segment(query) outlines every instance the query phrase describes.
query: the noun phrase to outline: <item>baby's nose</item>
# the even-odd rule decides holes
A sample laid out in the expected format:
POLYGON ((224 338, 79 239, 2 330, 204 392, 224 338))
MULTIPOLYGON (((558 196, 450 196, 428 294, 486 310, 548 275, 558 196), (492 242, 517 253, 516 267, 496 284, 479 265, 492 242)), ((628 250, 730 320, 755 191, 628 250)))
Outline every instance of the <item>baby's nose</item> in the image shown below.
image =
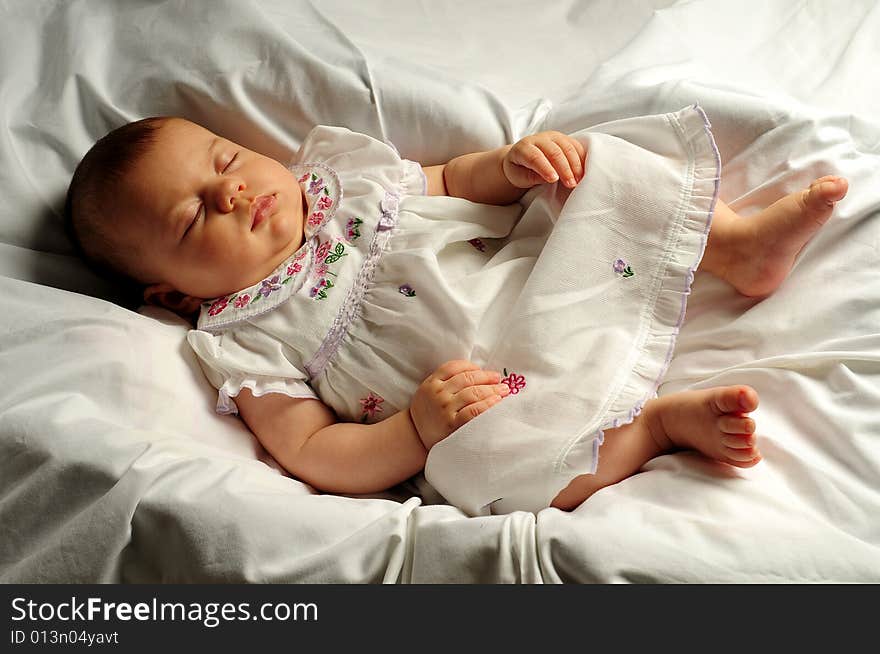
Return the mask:
POLYGON ((225 179, 215 187, 215 202, 218 210, 224 213, 232 212, 235 208, 235 204, 245 189, 246 191, 246 185, 239 180, 225 179))

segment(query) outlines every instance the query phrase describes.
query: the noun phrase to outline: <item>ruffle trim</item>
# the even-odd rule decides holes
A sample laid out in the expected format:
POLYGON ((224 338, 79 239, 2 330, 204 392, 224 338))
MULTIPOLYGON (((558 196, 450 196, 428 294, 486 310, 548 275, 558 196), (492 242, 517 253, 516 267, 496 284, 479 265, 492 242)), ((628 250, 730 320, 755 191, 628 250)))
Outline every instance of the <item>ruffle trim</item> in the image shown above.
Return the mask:
MULTIPOLYGON (((690 193, 681 209, 677 239, 670 244, 670 256, 661 279, 646 338, 628 380, 621 386, 607 413, 609 417, 593 434, 582 434, 571 440, 561 453, 554 469, 558 473, 571 462, 565 460, 573 447, 585 439, 593 441, 591 475, 598 469, 600 447, 604 440, 605 431, 630 423, 640 414, 645 404, 654 397, 671 362, 676 341, 685 317, 687 298, 691 291, 695 273, 704 253, 719 192, 721 161, 708 118, 699 104, 668 116, 691 156, 690 193)), ((566 481, 551 498, 565 487, 566 481)))
POLYGON ((241 377, 227 379, 219 389, 216 407, 216 412, 221 415, 234 415, 239 413, 234 400, 243 388, 248 388, 256 398, 271 393, 279 393, 295 399, 318 399, 317 395, 310 389, 304 390, 305 383, 300 380, 294 380, 282 378, 268 378, 258 379, 241 377))
POLYGON ((422 167, 419 163, 406 159, 402 159, 404 166, 404 173, 401 180, 402 191, 404 195, 427 195, 427 178, 422 167))

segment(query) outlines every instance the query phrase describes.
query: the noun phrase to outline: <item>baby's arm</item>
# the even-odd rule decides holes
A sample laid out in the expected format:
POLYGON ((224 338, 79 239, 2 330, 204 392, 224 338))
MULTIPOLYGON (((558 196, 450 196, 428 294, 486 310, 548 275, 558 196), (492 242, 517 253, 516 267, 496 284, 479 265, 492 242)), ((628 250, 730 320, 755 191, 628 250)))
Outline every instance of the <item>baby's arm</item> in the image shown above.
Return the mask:
POLYGON ((274 392, 255 398, 246 387, 235 399, 241 416, 269 453, 287 470, 303 481, 322 491, 342 493, 369 493, 387 489, 415 474, 425 466, 427 452, 407 411, 401 411, 379 422, 370 425, 338 422, 334 413, 321 401, 314 399, 291 398, 274 392))
POLYGON ((445 165, 425 167, 429 195, 449 195, 483 203, 504 205, 517 201, 527 189, 544 182, 551 183, 561 180, 566 187, 573 188, 583 176, 587 153, 585 147, 578 141, 559 132, 547 131, 528 136, 515 143, 494 150, 463 155, 453 159, 445 165))
POLYGON ((497 372, 485 371, 468 361, 450 361, 441 366, 424 380, 415 394, 410 407, 374 424, 338 422, 333 412, 319 400, 296 398, 272 392, 256 398, 246 387, 235 399, 241 416, 263 445, 283 467, 300 479, 321 490, 340 493, 369 493, 387 489, 417 473, 424 467, 428 451, 456 429, 497 403, 509 390, 497 372))

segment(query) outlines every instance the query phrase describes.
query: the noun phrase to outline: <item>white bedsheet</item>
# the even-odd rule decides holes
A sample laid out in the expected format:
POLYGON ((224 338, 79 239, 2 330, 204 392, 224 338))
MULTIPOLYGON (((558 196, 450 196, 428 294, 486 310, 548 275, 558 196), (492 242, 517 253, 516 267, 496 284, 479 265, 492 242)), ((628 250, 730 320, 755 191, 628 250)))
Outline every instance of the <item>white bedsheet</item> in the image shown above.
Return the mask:
POLYGON ((880 122, 875 101, 880 95, 880 9, 875 2, 787 1, 700 0, 680 3, 559 2, 537 9, 534 3, 278 2, 161 3, 68 2, 0 2, 0 304, 0 581, 599 582, 880 581, 880 122), (412 496, 413 485, 373 498, 320 497, 261 460, 261 450, 237 420, 213 415, 213 394, 184 345, 185 326, 165 312, 140 315, 95 298, 113 294, 72 257, 58 214, 73 166, 95 139, 120 122, 152 114, 181 114, 280 159, 294 150, 313 123, 339 124, 393 141, 403 156, 432 165, 464 151, 493 147, 541 127, 572 131, 612 119, 671 111, 698 101, 711 119, 723 162, 721 197, 745 214, 824 173, 849 176, 852 189, 779 292, 762 303, 739 297, 717 279, 697 277, 678 347, 660 393, 726 383, 751 383, 763 398, 756 416, 765 461, 741 471, 684 452, 657 458, 643 472, 597 494, 570 515, 555 510, 471 518, 448 506, 412 496))

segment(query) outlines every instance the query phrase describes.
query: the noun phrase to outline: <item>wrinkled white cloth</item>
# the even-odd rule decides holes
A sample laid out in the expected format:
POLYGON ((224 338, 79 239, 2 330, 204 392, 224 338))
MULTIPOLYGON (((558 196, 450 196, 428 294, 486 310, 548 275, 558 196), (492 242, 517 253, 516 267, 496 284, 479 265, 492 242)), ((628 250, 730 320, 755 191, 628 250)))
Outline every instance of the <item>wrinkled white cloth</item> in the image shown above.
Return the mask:
POLYGON ((512 394, 431 449, 425 476, 444 497, 470 514, 519 510, 540 511, 575 475, 595 472, 604 428, 631 421, 657 386, 670 357, 692 279, 703 250, 717 188, 720 164, 704 113, 693 106, 676 113, 625 120, 578 134, 591 151, 587 175, 573 192, 557 184, 532 191, 520 204, 500 208, 448 197, 426 197, 417 165, 401 159, 389 145, 342 128, 316 127, 307 138, 292 169, 302 185, 309 207, 304 245, 267 277, 250 288, 206 303, 189 341, 218 392, 218 412, 234 412, 233 398, 246 386, 257 396, 273 392, 295 397, 318 397, 344 421, 375 422, 407 407, 419 383, 446 360, 464 359, 502 372, 512 394))

